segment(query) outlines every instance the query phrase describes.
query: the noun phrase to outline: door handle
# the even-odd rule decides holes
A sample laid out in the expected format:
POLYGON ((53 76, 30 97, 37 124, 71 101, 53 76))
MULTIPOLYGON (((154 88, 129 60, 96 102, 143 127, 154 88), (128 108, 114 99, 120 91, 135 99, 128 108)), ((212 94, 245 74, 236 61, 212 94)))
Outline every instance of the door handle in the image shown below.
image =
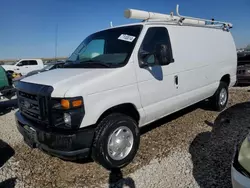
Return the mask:
POLYGON ((175 84, 178 88, 178 76, 176 75, 175 74, 174 79, 175 84))

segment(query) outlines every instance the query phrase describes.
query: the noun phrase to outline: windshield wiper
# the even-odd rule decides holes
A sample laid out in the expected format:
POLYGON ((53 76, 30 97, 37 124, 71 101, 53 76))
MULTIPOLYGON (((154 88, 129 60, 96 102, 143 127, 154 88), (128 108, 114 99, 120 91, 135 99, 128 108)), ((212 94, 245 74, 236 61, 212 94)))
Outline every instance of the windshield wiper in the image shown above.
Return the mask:
POLYGON ((78 63, 83 63, 83 65, 94 65, 92 64, 104 66, 109 68, 112 67, 111 64, 107 63, 97 60, 83 60, 85 61, 81 61, 78 63))

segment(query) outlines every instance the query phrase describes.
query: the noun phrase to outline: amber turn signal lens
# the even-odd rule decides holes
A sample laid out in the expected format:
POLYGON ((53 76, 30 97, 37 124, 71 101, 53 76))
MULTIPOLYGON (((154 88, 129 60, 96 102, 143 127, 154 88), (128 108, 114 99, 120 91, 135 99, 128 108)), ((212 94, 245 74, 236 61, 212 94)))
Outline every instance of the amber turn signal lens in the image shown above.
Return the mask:
POLYGON ((83 100, 74 100, 76 101, 72 101, 72 106, 75 107, 79 107, 83 104, 82 101, 83 100))
POLYGON ((65 99, 63 99, 62 98, 61 103, 62 108, 67 109, 71 108, 70 107, 70 101, 65 99))

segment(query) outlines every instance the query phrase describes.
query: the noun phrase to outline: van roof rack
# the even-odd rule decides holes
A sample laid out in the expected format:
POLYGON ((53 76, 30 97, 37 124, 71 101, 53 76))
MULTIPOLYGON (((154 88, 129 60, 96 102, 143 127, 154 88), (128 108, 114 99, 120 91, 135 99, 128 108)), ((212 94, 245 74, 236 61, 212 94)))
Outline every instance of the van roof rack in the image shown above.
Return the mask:
POLYGON ((220 28, 226 31, 229 31, 233 26, 230 22, 217 21, 213 19, 209 20, 209 19, 196 18, 194 17, 184 16, 179 13, 179 6, 177 3, 176 10, 176 17, 172 11, 170 14, 164 14, 152 12, 144 11, 143 10, 129 9, 125 10, 124 15, 126 18, 143 20, 143 22, 151 22, 160 21, 172 23, 176 23, 180 25, 191 25, 204 27, 215 28, 220 28))

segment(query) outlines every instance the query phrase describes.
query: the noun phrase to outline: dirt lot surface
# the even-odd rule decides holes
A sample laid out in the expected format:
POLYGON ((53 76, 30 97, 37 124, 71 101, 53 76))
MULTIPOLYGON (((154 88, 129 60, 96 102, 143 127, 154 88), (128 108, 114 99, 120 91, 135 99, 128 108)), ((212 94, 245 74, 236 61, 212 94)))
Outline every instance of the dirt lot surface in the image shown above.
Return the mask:
POLYGON ((142 134, 140 148, 136 157, 133 162, 121 171, 110 173, 95 163, 88 160, 75 163, 52 157, 36 149, 31 149, 24 144, 20 135, 15 128, 14 111, 3 114, 0 119, 0 187, 70 187, 150 187, 203 187, 231 187, 230 171, 230 167, 235 145, 240 139, 248 133, 250 126, 250 104, 249 100, 250 96, 249 87, 242 88, 234 88, 230 90, 230 97, 228 108, 221 113, 210 111, 206 106, 206 102, 195 105, 149 125, 141 130, 142 134))

